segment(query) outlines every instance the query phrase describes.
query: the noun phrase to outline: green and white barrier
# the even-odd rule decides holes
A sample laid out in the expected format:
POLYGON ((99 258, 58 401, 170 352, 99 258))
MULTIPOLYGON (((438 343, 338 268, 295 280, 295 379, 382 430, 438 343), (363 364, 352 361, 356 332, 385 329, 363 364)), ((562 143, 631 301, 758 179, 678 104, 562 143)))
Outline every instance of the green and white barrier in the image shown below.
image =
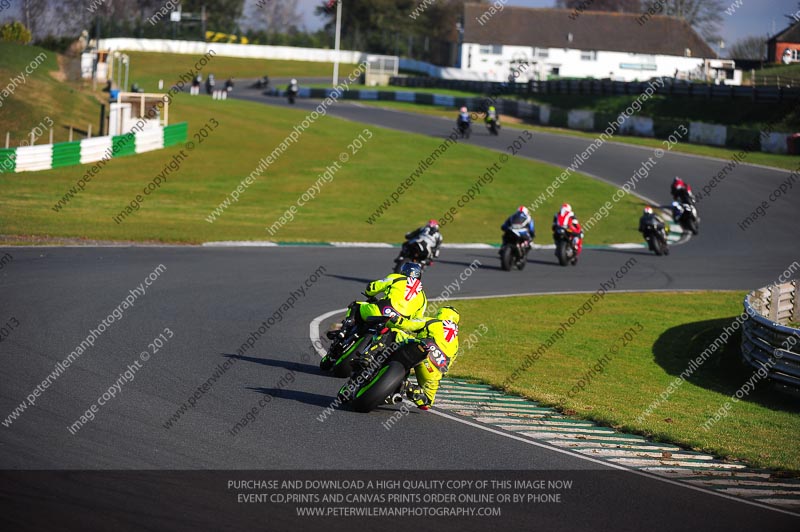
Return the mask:
POLYGON ((187 138, 188 124, 184 122, 164 127, 158 126, 123 135, 96 137, 77 141, 35 146, 25 146, 17 148, 0 149, 0 173, 10 173, 43 170, 96 162, 101 160, 157 150, 184 142, 187 138))

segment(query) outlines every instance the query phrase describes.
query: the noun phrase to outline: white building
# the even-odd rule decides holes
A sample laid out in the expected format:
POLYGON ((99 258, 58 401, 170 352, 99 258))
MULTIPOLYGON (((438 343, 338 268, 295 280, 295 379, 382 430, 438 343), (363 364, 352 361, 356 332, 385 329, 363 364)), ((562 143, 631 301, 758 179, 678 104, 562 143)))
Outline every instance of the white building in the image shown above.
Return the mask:
POLYGON ((464 4, 464 29, 460 55, 460 68, 479 72, 487 79, 503 81, 522 63, 529 64, 517 81, 542 80, 555 77, 610 79, 622 81, 642 81, 658 76, 683 77, 702 72, 705 59, 716 59, 716 54, 684 20, 666 16, 586 11, 578 14, 573 10, 508 7, 487 17, 488 4, 464 4))

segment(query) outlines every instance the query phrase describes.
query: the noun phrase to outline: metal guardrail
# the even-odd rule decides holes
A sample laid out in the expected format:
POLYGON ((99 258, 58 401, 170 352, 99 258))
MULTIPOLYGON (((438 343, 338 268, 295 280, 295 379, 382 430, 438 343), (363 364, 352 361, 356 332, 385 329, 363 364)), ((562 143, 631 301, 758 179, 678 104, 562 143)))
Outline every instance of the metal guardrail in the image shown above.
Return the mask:
POLYGON ((744 361, 756 369, 766 369, 770 379, 800 388, 800 329, 786 325, 800 320, 800 288, 797 281, 785 282, 756 290, 747 295, 744 300, 744 308, 749 317, 743 324, 741 350, 744 361))
MULTIPOLYGON (((389 83, 396 86, 438 88, 499 95, 514 95, 525 97, 542 94, 589 95, 639 95, 652 85, 652 82, 624 82, 608 80, 582 79, 531 80, 525 83, 507 83, 483 81, 457 80, 426 77, 391 77, 389 83)), ((658 90, 658 94, 710 99, 748 99, 754 102, 775 102, 800 100, 800 87, 714 85, 708 84, 673 81, 667 78, 663 87, 658 90)))

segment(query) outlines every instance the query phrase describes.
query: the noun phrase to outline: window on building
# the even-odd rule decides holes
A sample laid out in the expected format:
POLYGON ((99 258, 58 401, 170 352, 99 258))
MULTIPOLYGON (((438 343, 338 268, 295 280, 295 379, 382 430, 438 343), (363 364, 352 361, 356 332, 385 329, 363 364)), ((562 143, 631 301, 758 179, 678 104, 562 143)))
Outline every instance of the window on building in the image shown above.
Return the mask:
POLYGON ((548 58, 549 56, 549 49, 545 48, 535 48, 535 57, 540 58, 548 58))
POLYGON ((480 53, 486 55, 502 55, 502 45, 480 45, 480 53))
POLYGON ((588 61, 596 61, 597 59, 597 51, 581 51, 581 60, 588 61))

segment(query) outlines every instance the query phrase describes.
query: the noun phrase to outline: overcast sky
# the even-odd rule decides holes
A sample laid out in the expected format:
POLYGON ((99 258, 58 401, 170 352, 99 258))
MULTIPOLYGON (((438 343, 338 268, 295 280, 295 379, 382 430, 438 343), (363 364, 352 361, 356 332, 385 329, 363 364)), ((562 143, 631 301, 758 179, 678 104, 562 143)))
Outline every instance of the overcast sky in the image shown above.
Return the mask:
MULTIPOLYGON (((733 15, 724 15, 723 24, 721 34, 727 45, 743 37, 773 35, 788 26, 789 22, 783 15, 796 12, 798 8, 798 0, 742 0, 742 4, 733 15)), ((314 9, 322 0, 299 0, 300 9, 304 16, 304 23, 309 30, 315 30, 323 25, 322 20, 314 15, 314 9)), ((551 7, 555 4, 554 0, 508 0, 507 5, 531 7, 551 7)), ((347 0, 343 0, 343 10, 347 5, 347 0)), ((729 5, 727 0, 724 5, 729 5)))

